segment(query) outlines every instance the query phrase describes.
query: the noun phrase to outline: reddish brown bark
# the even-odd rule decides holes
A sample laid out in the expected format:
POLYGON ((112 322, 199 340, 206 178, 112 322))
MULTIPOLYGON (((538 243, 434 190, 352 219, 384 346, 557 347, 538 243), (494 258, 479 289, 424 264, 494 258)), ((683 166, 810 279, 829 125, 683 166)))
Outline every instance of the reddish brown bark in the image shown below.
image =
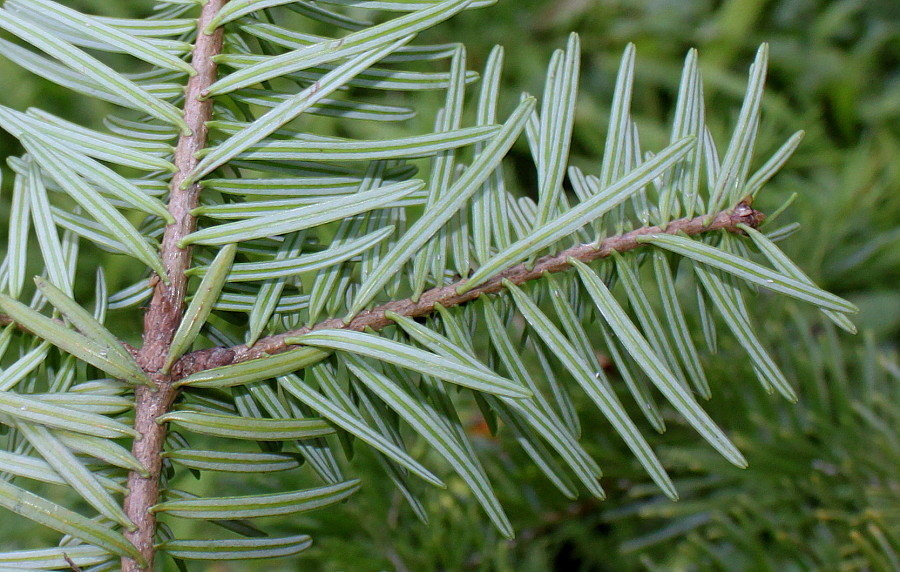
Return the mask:
MULTIPOLYGON (((168 209, 175 221, 165 228, 161 249, 162 262, 168 276, 168 283, 156 276, 154 293, 144 319, 143 345, 137 356, 138 363, 157 384, 157 388, 140 387, 136 388, 135 428, 142 437, 134 442, 132 453, 149 471, 148 477, 132 472, 128 480, 128 493, 124 505, 125 512, 137 526, 137 530, 126 532, 126 536, 138 549, 152 570, 154 557, 155 515, 148 510, 158 502, 160 488, 161 454, 165 438, 165 427, 154 420, 170 408, 176 395, 171 376, 160 373, 184 310, 187 281, 186 271, 191 263, 191 248, 178 248, 179 241, 196 229, 196 219, 189 212, 198 205, 200 186, 195 184, 180 188, 198 161, 195 154, 207 145, 207 123, 212 117, 212 99, 201 100, 200 95, 216 80, 217 68, 212 58, 222 51, 223 31, 219 29, 209 35, 203 33, 204 29, 228 0, 208 0, 202 9, 198 24, 198 37, 192 58, 192 66, 197 73, 189 79, 185 95, 184 118, 192 134, 180 136, 175 153, 175 164, 178 169, 171 182, 168 209)), ((124 558, 122 564, 123 571, 132 572, 143 569, 135 560, 124 558)))

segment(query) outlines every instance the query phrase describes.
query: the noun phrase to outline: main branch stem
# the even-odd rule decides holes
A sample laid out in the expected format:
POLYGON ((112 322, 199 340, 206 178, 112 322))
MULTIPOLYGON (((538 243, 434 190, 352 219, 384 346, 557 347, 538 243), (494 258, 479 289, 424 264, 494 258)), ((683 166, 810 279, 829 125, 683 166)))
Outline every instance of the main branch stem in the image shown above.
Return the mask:
MULTIPOLYGON (((165 438, 165 426, 154 421, 170 408, 176 395, 171 376, 160 372, 184 311, 187 280, 186 272, 191 262, 190 248, 179 248, 177 243, 196 228, 196 220, 190 213, 198 204, 200 185, 192 184, 182 190, 181 186, 198 161, 195 154, 207 145, 208 132, 206 124, 212 116, 212 99, 201 100, 200 96, 216 79, 216 65, 212 58, 222 51, 223 33, 221 28, 209 35, 202 33, 227 0, 208 0, 202 9, 197 26, 198 34, 192 58, 192 65, 196 73, 188 82, 185 96, 184 118, 192 134, 180 136, 175 153, 176 172, 171 183, 168 209, 174 220, 165 230, 161 247, 162 262, 167 273, 167 281, 155 277, 154 294, 144 318, 143 344, 137 356, 139 365, 150 374, 157 387, 152 389, 142 386, 136 389, 135 427, 141 437, 134 442, 132 453, 149 471, 147 476, 131 471, 128 481, 128 493, 124 505, 125 512, 138 528, 125 534, 138 549, 151 569, 153 565, 156 518, 148 509, 158 502, 161 471, 161 453, 165 438)), ((144 569, 134 559, 123 558, 122 569, 126 572, 133 572, 144 569)))

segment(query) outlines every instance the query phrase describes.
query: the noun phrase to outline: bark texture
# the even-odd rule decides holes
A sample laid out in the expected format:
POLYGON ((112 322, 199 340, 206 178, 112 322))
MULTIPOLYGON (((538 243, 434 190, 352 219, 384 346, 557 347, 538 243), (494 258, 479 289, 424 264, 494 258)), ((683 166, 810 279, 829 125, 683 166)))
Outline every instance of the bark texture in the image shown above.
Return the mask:
MULTIPOLYGON (((198 36, 192 59, 192 65, 196 73, 188 82, 184 107, 184 118, 192 133, 180 136, 175 153, 176 172, 171 183, 168 209, 175 221, 165 228, 161 249, 161 258, 167 274, 166 280, 154 276, 154 293, 144 317, 143 344, 137 355, 138 364, 148 373, 156 384, 157 388, 141 387, 136 388, 135 428, 142 436, 134 442, 132 453, 149 470, 147 476, 132 471, 129 476, 124 507, 126 513, 137 526, 136 530, 126 532, 125 536, 136 546, 147 562, 147 568, 152 569, 154 557, 154 538, 156 530, 156 516, 148 510, 158 502, 160 489, 161 453, 164 444, 166 428, 154 420, 170 408, 176 395, 171 376, 160 373, 184 311, 187 281, 186 271, 191 265, 191 247, 178 248, 179 241, 196 228, 196 218, 189 213, 198 205, 200 186, 195 183, 182 189, 182 184, 198 162, 195 154, 206 146, 208 133, 206 122, 211 119, 213 102, 200 96, 216 79, 217 67, 212 58, 222 51, 223 32, 221 28, 208 35, 202 31, 228 0, 208 0, 202 9, 198 24, 198 36)), ((122 569, 126 572, 133 572, 144 569, 133 559, 123 558, 122 569)))

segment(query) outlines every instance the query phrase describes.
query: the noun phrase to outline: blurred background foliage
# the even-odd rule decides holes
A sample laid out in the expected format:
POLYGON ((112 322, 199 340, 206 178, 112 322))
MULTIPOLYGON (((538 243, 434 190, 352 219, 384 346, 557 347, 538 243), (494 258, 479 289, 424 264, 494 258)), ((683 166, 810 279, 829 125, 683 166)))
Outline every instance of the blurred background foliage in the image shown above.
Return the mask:
MULTIPOLYGON (((572 162, 593 173, 598 169, 617 64, 627 42, 637 44, 634 110, 647 148, 659 148, 667 138, 683 59, 689 47, 699 48, 711 130, 720 142, 735 123, 751 57, 760 42, 771 44, 770 70, 757 156, 763 160, 797 129, 807 134, 796 155, 761 195, 757 207, 769 213, 797 195, 777 224, 799 223, 801 227, 780 244, 819 285, 859 304, 858 337, 838 333, 806 308, 795 308, 762 295, 755 299, 751 317, 767 330, 769 344, 802 396, 798 405, 787 404, 759 389, 751 368, 724 336, 709 362, 714 398, 705 407, 732 434, 751 464, 743 472, 727 464, 670 414, 668 432, 654 440, 683 498, 675 504, 661 496, 603 424, 584 417, 583 440, 605 471, 606 501, 564 499, 524 457, 502 453, 496 442, 506 434, 491 435, 473 408, 471 428, 477 446, 496 462, 488 469, 519 534, 515 541, 501 541, 460 483, 444 491, 422 491, 431 524, 421 525, 363 447, 357 447, 351 472, 363 477, 365 489, 340 508, 272 524, 286 533, 309 532, 316 542, 299 565, 309 571, 428 570, 540 571, 705 570, 900 570, 900 441, 898 437, 900 294, 900 6, 896 0, 629 0, 505 0, 490 8, 467 12, 428 34, 426 39, 466 43, 472 69, 480 68, 493 44, 506 46, 506 104, 512 107, 520 91, 541 93, 547 61, 571 29, 581 33, 584 57, 572 162)), ((106 105, 76 97, 0 59, 3 104, 19 109, 35 106, 98 126, 106 105)), ((510 176, 526 192, 534 177, 523 145, 510 160, 510 176)), ((146 15, 151 1, 105 0, 101 12, 110 15, 146 15)), ((212 565, 209 570, 295 570, 298 564, 275 561, 251 566, 212 565)), ((416 101, 421 120, 429 124, 442 98, 426 96, 416 101)), ((0 523, 3 544, 18 545, 21 535, 11 520, 0 523)), ((0 137, 0 156, 20 153, 11 139, 0 137)), ((5 171, 0 208, 9 209, 9 171, 5 171)), ((102 8, 91 0, 66 3, 94 13, 102 8)), ((112 284, 124 285, 134 277, 106 274, 112 284)), ((261 493, 285 484, 258 482, 261 493)), ((78 290, 93 292, 89 279, 78 290)), ((117 331, 135 328, 123 320, 117 331)))

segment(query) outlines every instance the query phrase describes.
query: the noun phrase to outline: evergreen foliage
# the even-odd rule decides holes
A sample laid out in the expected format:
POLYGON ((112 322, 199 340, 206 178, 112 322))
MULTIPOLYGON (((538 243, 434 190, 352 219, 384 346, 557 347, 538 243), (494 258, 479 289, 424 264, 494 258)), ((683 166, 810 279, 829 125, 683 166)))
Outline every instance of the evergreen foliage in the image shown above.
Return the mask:
MULTIPOLYGON (((613 524, 635 512, 672 519, 666 527, 620 539, 628 552, 684 536, 680 562, 802 568, 844 558, 833 531, 791 519, 798 494, 779 497, 779 484, 788 481, 811 497, 827 485, 790 465, 779 470, 778 456, 805 455, 810 466, 830 477, 841 466, 853 491, 825 510, 865 531, 848 537, 854 557, 886 570, 896 563, 892 521, 868 513, 854 498, 888 499, 893 493, 895 372, 870 340, 850 367, 834 327, 855 333, 854 304, 819 287, 780 247, 801 234, 754 209, 767 184, 797 150, 803 133, 793 134, 768 156, 756 158, 770 48, 759 46, 729 138, 717 142, 713 127, 730 122, 732 111, 707 106, 698 52, 685 56, 670 128, 660 145, 646 148, 633 113, 636 49, 628 45, 619 64, 602 155, 591 170, 570 162, 581 71, 581 38, 575 34, 549 58, 543 89, 536 96, 501 92, 506 54, 497 46, 477 69, 460 43, 429 43, 426 32, 454 16, 491 9, 492 0, 397 1, 161 0, 143 20, 103 16, 50 0, 6 0, 0 8, 1 57, 81 97, 115 106, 101 122, 73 122, 39 109, 0 105, 0 127, 18 141, 21 152, 9 157, 8 241, 0 273, 0 423, 0 506, 55 533, 49 545, 0 553, 0 565, 35 569, 136 570, 157 564, 292 557, 313 549, 318 559, 383 567, 385 557, 416 568, 414 546, 433 530, 444 540, 464 521, 486 517, 498 539, 518 534, 508 512, 532 509, 549 495, 632 498, 599 518, 613 524), (403 511, 431 525, 405 526, 389 553, 361 554, 319 541, 315 532, 366 521, 351 508, 364 495, 403 500, 403 511), (822 441, 848 448, 869 434, 891 457, 819 456, 822 441), (746 503, 693 510, 692 500, 712 488, 743 490, 746 503), (511 153, 536 173, 533 188, 519 189, 506 160, 511 153), (774 467, 767 482, 721 466, 746 467, 750 456, 774 467), (782 419, 807 441, 771 438, 771 419, 782 419), (771 553, 743 540, 748 530, 777 537, 771 553), (825 325, 812 325, 794 301, 820 309, 825 325), (470 426, 476 411, 491 434, 488 447, 470 426), (758 325, 763 312, 790 322, 768 332, 758 325), (434 118, 417 113, 417 100, 440 99, 434 118), (483 515, 455 519, 473 498, 483 515), (706 358, 717 350, 732 359, 727 369, 706 358), (811 397, 807 410, 777 402, 811 397), (790 548, 810 538, 810 546, 795 558, 790 548), (785 340, 798 340, 804 351, 789 352, 785 340), (762 391, 736 391, 754 380, 762 391), (798 392, 794 379, 813 380, 798 392)), ((471 560, 471 530, 441 559, 446 569, 492 566, 471 560)))

